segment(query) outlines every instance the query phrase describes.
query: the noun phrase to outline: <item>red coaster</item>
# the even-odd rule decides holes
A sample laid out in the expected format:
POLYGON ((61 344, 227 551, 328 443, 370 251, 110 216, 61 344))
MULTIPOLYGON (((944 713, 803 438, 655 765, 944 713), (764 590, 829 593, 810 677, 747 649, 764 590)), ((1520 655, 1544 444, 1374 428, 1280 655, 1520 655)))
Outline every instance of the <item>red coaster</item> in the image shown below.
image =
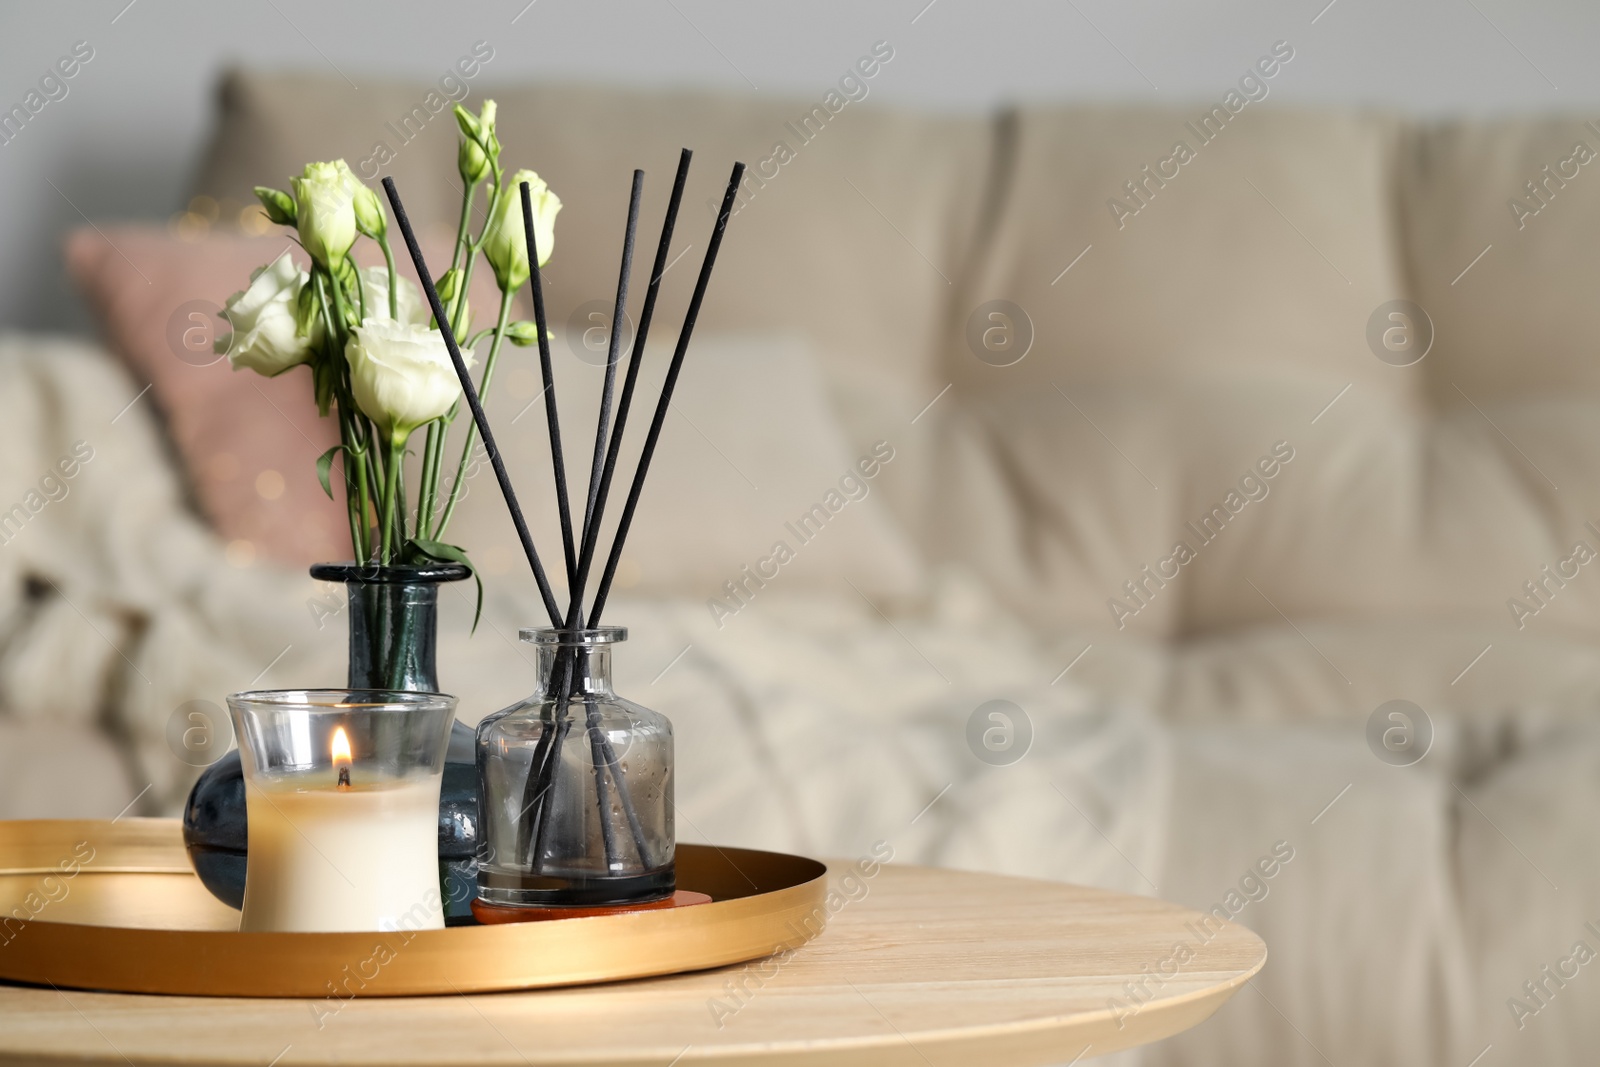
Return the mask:
POLYGON ((686 907, 713 902, 709 894, 680 890, 669 897, 649 902, 608 906, 570 907, 493 905, 475 898, 471 903, 472 911, 479 924, 488 925, 624 914, 634 912, 686 907))

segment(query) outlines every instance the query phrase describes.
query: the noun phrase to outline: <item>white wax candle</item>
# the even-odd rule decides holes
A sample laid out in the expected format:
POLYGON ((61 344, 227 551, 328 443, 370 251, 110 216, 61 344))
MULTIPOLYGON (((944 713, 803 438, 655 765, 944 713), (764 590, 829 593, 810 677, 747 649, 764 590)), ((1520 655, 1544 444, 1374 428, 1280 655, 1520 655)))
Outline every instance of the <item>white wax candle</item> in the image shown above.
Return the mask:
POLYGON ((265 789, 246 778, 249 859, 240 931, 341 932, 443 928, 437 855, 439 777, 383 782, 363 781, 358 773, 351 787, 339 788, 333 770, 269 785, 265 789))

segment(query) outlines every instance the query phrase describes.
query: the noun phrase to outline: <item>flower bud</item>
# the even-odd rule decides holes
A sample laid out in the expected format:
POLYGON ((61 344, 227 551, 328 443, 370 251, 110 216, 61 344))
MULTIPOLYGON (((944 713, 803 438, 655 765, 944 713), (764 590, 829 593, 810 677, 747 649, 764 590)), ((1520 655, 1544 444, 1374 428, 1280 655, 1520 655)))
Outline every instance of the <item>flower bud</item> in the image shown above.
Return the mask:
POLYGON ((254 193, 265 209, 270 221, 282 225, 296 225, 296 211, 294 199, 282 191, 268 187, 258 186, 254 188, 254 193))
POLYGON ((458 150, 458 172, 463 180, 470 185, 475 185, 488 177, 491 171, 488 159, 475 141, 463 137, 458 150))
POLYGON ((538 342, 538 328, 536 322, 526 321, 519 321, 508 324, 505 337, 518 347, 530 347, 538 342))
POLYGON ((359 232, 375 240, 380 240, 385 236, 387 227, 386 216, 381 203, 375 191, 352 177, 355 183, 352 202, 355 214, 357 228, 359 232))
MULTIPOLYGON (((452 322, 470 323, 470 308, 467 303, 467 296, 460 292, 463 278, 462 271, 452 267, 439 277, 435 283, 435 288, 441 302, 450 312, 452 322), (459 314, 455 307, 459 296, 459 314)), ((427 319, 428 323, 437 329, 437 323, 430 314, 427 319)))
POLYGON ((454 110, 463 139, 458 151, 458 171, 466 183, 475 184, 489 177, 498 161, 500 146, 495 129, 497 106, 495 100, 485 100, 478 116, 457 104, 454 110))
POLYGON ((503 292, 515 291, 528 280, 529 265, 520 185, 525 182, 530 185, 530 198, 533 211, 533 229, 541 268, 548 263, 553 249, 555 219, 562 206, 561 201, 534 171, 520 169, 511 178, 506 189, 500 197, 491 216, 483 248, 503 292))
POLYGON ((360 184, 350 179, 348 167, 341 161, 307 164, 302 176, 292 179, 296 211, 296 222, 302 244, 317 263, 331 270, 341 263, 356 239, 357 229, 353 186, 360 184))

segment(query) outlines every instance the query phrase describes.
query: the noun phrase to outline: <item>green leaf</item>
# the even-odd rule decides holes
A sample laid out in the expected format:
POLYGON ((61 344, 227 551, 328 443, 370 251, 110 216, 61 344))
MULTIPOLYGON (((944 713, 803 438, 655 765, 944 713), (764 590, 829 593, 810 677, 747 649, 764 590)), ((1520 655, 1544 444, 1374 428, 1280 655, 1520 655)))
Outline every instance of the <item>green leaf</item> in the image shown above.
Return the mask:
POLYGON ((326 451, 316 460, 316 466, 319 482, 331 501, 334 497, 330 479, 331 465, 336 454, 345 450, 345 446, 337 443, 326 451))
MULTIPOLYGON (((515 345, 521 347, 528 347, 534 345, 538 342, 538 328, 536 323, 528 321, 516 321, 507 326, 506 337, 515 345)), ((551 336, 550 332, 547 327, 546 334, 547 339, 551 336)))
POLYGON ((477 587, 477 600, 472 630, 474 634, 481 616, 484 592, 481 577, 469 559, 465 550, 457 546, 420 538, 412 538, 407 543, 405 556, 408 563, 414 563, 420 558, 443 562, 452 562, 467 567, 472 574, 477 587))

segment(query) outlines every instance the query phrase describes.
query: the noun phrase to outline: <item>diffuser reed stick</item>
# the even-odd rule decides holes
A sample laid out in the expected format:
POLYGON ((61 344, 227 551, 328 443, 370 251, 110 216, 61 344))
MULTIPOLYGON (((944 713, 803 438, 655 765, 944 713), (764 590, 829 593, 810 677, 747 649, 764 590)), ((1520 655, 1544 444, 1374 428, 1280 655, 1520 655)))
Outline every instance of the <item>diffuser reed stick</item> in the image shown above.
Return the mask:
POLYGON ((745 168, 742 162, 734 165, 674 352, 615 535, 607 563, 597 590, 588 623, 590 627, 597 625, 603 611, 661 432, 727 225, 745 168))
POLYGON ((547 319, 529 183, 525 181, 519 185, 523 211, 524 235, 528 253, 530 293, 533 305, 547 421, 553 464, 553 472, 569 588, 575 581, 577 561, 554 381, 547 319))
POLYGON ((676 221, 692 158, 692 152, 684 147, 681 154, 643 304, 627 372, 617 406, 616 417, 598 491, 598 507, 604 508, 609 495, 637 380, 640 371, 662 279, 666 268, 676 221))

